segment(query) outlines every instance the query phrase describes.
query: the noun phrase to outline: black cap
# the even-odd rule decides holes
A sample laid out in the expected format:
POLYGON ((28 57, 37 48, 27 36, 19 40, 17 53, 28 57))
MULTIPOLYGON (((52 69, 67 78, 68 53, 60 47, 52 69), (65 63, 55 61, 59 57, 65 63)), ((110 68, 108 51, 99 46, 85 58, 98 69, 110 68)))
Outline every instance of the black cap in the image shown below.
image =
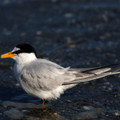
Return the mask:
POLYGON ((16 45, 17 46, 15 47, 20 49, 13 52, 13 53, 17 54, 24 53, 33 53, 37 56, 35 49, 29 44, 25 43, 20 44, 16 45))

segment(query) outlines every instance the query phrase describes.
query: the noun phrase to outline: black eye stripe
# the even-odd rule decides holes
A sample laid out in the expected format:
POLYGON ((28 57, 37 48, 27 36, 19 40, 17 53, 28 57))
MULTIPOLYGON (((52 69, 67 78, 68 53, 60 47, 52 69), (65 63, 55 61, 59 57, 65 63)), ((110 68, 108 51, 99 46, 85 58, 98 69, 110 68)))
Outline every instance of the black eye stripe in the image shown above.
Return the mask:
POLYGON ((14 54, 24 53, 23 52, 22 50, 18 50, 18 51, 11 52, 14 54))

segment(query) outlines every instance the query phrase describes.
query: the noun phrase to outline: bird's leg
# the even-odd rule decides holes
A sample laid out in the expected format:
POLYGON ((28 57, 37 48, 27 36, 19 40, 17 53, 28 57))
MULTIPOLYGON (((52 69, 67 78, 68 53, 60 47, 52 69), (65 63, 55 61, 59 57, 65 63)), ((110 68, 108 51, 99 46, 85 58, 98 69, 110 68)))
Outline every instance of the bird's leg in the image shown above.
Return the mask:
POLYGON ((42 100, 42 102, 41 107, 44 108, 45 106, 44 107, 45 103, 45 100, 42 100))
POLYGON ((44 106, 45 102, 45 100, 42 100, 42 106, 44 106))

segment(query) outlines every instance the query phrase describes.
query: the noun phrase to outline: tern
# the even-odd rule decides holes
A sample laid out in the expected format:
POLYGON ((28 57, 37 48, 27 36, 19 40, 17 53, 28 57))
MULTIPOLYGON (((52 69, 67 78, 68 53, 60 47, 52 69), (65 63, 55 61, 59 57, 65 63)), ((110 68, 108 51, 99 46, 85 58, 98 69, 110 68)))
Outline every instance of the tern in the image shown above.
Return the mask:
POLYGON ((107 76, 111 75, 118 74, 120 73, 120 68, 118 64, 114 64, 107 66, 92 68, 83 68, 85 69, 79 68, 69 68, 71 67, 65 68, 53 62, 46 59, 43 59, 37 58, 37 55, 35 50, 31 45, 26 43, 23 43, 21 44, 16 45, 12 51, 4 54, 0 56, 2 58, 11 58, 15 60, 14 69, 15 76, 16 78, 19 82, 21 86, 28 94, 42 99, 43 100, 42 104, 44 104, 44 100, 51 100, 59 98, 62 93, 64 93, 64 91, 73 87, 82 82, 90 81, 93 80, 107 76))

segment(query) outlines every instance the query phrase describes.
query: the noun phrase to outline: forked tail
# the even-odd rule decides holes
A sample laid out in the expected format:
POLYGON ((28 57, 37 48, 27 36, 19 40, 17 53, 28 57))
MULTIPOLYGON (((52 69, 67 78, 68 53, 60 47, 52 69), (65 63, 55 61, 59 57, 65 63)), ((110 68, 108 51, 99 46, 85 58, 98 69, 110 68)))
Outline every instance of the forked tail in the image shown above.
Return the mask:
POLYGON ((79 69, 75 68, 77 69, 72 69, 68 70, 71 72, 75 72, 74 74, 76 77, 74 80, 65 82, 64 81, 63 85, 76 84, 81 83, 79 82, 84 82, 93 80, 107 76, 116 74, 120 74, 120 64, 113 64, 109 65, 100 67, 92 68, 79 69))

